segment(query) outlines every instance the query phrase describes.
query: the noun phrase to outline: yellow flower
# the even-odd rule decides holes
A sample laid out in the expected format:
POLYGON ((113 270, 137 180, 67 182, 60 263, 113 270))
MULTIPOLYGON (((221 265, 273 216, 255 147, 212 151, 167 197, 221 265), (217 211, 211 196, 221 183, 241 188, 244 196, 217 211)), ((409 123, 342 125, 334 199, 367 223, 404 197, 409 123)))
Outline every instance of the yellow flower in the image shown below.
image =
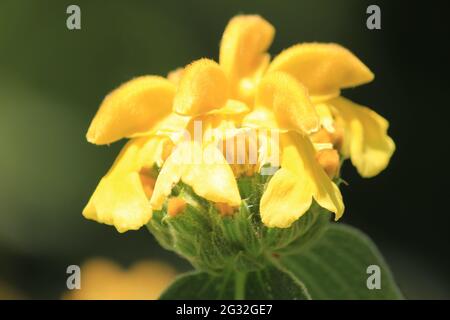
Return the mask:
POLYGON ((386 134, 388 122, 374 112, 339 97, 341 88, 352 87, 373 80, 373 75, 367 67, 349 51, 338 45, 313 43, 296 45, 282 52, 271 62, 267 51, 273 39, 275 31, 272 25, 257 15, 241 15, 233 18, 226 28, 221 41, 219 63, 206 59, 201 59, 170 73, 167 79, 155 76, 139 77, 124 84, 105 98, 88 131, 87 140, 95 144, 107 144, 123 138, 131 138, 108 173, 101 181, 83 212, 85 217, 115 226, 120 232, 137 229, 148 222, 154 210, 162 210, 165 204, 172 202, 170 217, 182 213, 186 206, 182 199, 172 200, 172 188, 180 181, 190 186, 195 193, 231 214, 241 203, 237 180, 243 175, 252 175, 261 171, 264 165, 281 167, 270 180, 260 202, 261 221, 268 227, 288 227, 308 211, 314 200, 320 206, 334 213, 336 219, 343 215, 344 207, 341 193, 332 179, 338 175, 339 161, 338 149, 341 155, 350 158, 363 176, 373 176, 386 166, 394 149, 394 143, 386 134), (245 155, 236 154, 237 146, 223 151, 223 143, 239 140, 243 134, 241 141, 245 155), (256 162, 249 150, 255 145, 258 152, 256 162))
POLYGON ((177 273, 173 268, 163 263, 154 261, 142 261, 132 265, 129 269, 124 270, 119 266, 108 260, 96 258, 88 261, 81 266, 81 288, 72 290, 66 293, 62 298, 73 300, 156 300, 162 292, 174 279, 177 273))

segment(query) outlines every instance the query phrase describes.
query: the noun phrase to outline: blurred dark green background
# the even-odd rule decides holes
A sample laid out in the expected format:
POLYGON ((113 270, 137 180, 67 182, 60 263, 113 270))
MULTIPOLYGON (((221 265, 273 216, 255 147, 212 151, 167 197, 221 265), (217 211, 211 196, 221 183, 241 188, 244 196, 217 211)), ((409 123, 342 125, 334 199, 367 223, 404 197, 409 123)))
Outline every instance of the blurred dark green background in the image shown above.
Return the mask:
POLYGON ((398 149, 389 168, 375 179, 361 179, 349 164, 344 169, 344 176, 350 185, 343 189, 347 210, 343 220, 362 229, 374 239, 390 264, 401 287, 408 298, 450 298, 450 276, 448 188, 448 131, 449 53, 445 48, 450 38, 443 10, 433 1, 420 5, 406 2, 331 1, 171 1, 19 1, 1 0, 0 8, 0 283, 13 288, 26 298, 58 298, 65 289, 66 266, 80 263, 93 256, 107 257, 126 266, 140 259, 163 259, 183 270, 190 266, 160 248, 145 229, 120 235, 113 228, 82 219, 81 211, 100 178, 110 166, 123 142, 107 147, 96 147, 85 142, 85 132, 104 95, 124 81, 142 74, 163 74, 201 57, 218 57, 218 47, 222 32, 228 20, 237 13, 259 13, 276 26, 277 34, 270 51, 273 55, 296 42, 309 41, 338 42, 351 50, 375 72, 374 83, 343 93, 355 101, 370 106, 391 121, 390 130, 398 149), (82 30, 70 31, 66 28, 66 9, 69 4, 79 4, 82 14, 82 30), (366 9, 369 4, 379 4, 382 14, 382 30, 369 31, 366 27, 366 9))

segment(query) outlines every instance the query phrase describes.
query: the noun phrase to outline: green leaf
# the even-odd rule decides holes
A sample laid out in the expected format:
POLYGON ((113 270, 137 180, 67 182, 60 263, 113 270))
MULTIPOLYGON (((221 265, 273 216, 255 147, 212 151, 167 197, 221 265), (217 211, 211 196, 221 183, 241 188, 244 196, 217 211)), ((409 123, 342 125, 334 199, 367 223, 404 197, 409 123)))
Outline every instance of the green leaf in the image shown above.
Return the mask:
POLYGON ((281 264, 304 283, 312 299, 403 299, 402 295, 397 286, 389 269, 380 253, 374 244, 366 235, 352 227, 340 224, 331 224, 328 228, 324 230, 321 236, 307 244, 294 254, 287 254, 280 257, 281 264), (367 269, 371 265, 378 266, 380 271, 380 289, 369 289, 367 285, 368 279, 370 277, 369 283, 373 284, 374 272, 367 269))
POLYGON ((268 299, 311 299, 303 285, 294 277, 290 273, 273 266, 269 266, 261 270, 244 273, 230 272, 224 275, 214 275, 204 272, 192 272, 179 276, 165 292, 161 295, 160 299, 165 300, 200 299, 216 300, 219 299, 259 299, 263 300, 268 299))

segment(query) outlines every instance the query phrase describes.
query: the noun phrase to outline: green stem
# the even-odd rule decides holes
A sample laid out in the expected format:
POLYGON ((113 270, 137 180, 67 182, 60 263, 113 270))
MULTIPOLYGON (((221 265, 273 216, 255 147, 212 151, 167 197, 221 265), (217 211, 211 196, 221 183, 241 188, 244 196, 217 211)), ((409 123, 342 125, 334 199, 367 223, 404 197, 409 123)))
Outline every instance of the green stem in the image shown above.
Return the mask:
POLYGON ((243 272, 236 272, 235 275, 235 299, 237 300, 241 300, 245 299, 245 286, 247 273, 243 272))

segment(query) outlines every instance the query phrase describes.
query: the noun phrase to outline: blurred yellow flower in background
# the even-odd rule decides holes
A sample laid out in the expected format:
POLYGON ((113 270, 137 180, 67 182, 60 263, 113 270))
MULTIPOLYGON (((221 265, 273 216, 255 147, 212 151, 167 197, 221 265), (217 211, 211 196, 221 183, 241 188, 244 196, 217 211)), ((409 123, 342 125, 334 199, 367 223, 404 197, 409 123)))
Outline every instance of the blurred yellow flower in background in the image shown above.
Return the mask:
POLYGON ((145 261, 137 262, 126 270, 109 260, 99 258, 95 258, 88 261, 81 266, 81 289, 76 289, 66 292, 63 297, 64 299, 77 300, 156 300, 165 288, 172 282, 178 273, 170 266, 158 261, 145 261))
POLYGON ((0 300, 13 300, 26 299, 26 297, 18 290, 12 286, 8 283, 0 279, 0 300))

